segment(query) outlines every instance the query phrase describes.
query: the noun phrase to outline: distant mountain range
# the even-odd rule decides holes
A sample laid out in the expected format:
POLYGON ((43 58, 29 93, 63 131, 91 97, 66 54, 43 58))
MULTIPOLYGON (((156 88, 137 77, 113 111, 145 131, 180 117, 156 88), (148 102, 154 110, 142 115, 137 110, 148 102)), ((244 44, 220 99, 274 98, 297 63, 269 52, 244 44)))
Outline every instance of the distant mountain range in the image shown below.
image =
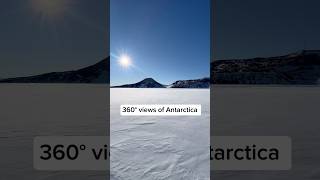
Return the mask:
POLYGON ((303 50, 303 51, 282 56, 264 58, 242 59, 220 60, 215 61, 211 63, 211 83, 216 84, 272 84, 295 85, 315 85, 320 84, 320 50, 303 50))
MULTIPOLYGON (((110 58, 108 57, 97 63, 93 65, 83 68, 76 70, 60 72, 54 72, 37 75, 33 76, 25 77, 20 77, 4 79, 0 79, 0 83, 95 83, 99 84, 110 83, 109 76, 110 71, 109 66, 110 58)), ((200 79, 192 80, 183 80, 177 81, 170 85, 169 86, 161 84, 151 78, 147 78, 137 83, 118 86, 116 87, 127 88, 168 88, 166 87, 175 88, 208 88, 210 83, 209 78, 200 79)))
POLYGON ((177 81, 167 87, 174 88, 209 88, 210 86, 210 78, 205 78, 201 79, 187 80, 181 80, 177 81))
MULTIPOLYGON (((304 50, 302 51, 282 56, 263 58, 239 59, 217 60, 211 63, 211 83, 209 78, 189 80, 180 80, 175 82, 170 85, 164 85, 151 78, 147 78, 137 83, 118 86, 116 87, 127 88, 208 88, 210 84, 266 84, 301 85, 320 85, 320 50, 304 50)), ((0 79, 0 83, 109 83, 109 65, 110 59, 109 57, 91 66, 76 70, 60 72, 54 72, 38 75, 26 77, 21 77, 5 79, 0 79)))
POLYGON ((58 72, 54 72, 38 75, 26 77, 21 77, 5 79, 0 79, 0 83, 95 83, 100 84, 109 83, 109 61, 110 63, 109 57, 91 66, 76 70, 72 71, 58 72))
POLYGON ((170 85, 163 85, 151 78, 147 78, 139 82, 133 84, 129 84, 118 86, 113 86, 113 88, 209 88, 210 84, 210 79, 208 78, 199 79, 191 80, 180 80, 175 82, 170 85))

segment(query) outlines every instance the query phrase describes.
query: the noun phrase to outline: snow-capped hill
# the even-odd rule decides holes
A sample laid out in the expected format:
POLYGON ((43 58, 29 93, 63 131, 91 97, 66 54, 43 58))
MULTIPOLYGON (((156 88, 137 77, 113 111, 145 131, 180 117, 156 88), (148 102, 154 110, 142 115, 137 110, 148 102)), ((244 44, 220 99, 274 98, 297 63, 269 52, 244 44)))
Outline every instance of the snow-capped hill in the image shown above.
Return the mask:
POLYGON ((210 86, 210 78, 205 78, 201 79, 187 80, 180 80, 175 82, 169 86, 167 87, 172 88, 209 88, 210 86))
POLYGON ((115 86, 115 87, 120 88, 165 88, 165 86, 159 83, 152 78, 147 78, 137 83, 132 84, 128 84, 119 86, 115 86))
POLYGON ((80 69, 72 71, 58 72, 54 72, 38 75, 26 77, 21 77, 5 79, 0 80, 0 83, 99 83, 103 84, 105 83, 109 83, 109 57, 101 61, 91 66, 90 66, 80 69))
POLYGON ((242 59, 222 60, 218 60, 211 63, 211 69, 212 83, 217 84, 284 84, 292 85, 290 84, 303 85, 312 85, 319 84, 320 74, 320 50, 304 50, 299 52, 290 54, 283 56, 264 58, 242 59))

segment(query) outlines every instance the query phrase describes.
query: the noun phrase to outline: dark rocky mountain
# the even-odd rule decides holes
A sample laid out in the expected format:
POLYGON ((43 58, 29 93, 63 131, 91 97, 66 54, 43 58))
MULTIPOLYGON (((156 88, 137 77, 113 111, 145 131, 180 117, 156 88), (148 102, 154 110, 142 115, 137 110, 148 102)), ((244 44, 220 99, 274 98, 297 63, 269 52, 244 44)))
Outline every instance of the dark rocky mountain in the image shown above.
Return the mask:
POLYGON ((211 63, 211 83, 218 84, 272 84, 295 85, 313 85, 320 84, 320 50, 305 50, 303 51, 283 56, 264 58, 245 59, 223 60, 218 60, 211 63))
POLYGON ((109 65, 110 59, 109 57, 91 66, 83 68, 78 70, 61 72, 53 72, 34 76, 26 77, 21 77, 5 79, 0 80, 0 83, 95 83, 100 84, 109 83, 109 65))
POLYGON ((167 87, 174 88, 209 88, 210 86, 210 78, 205 78, 201 79, 187 80, 180 80, 175 82, 169 86, 167 87))
POLYGON ((114 86, 114 88, 209 88, 210 84, 210 79, 208 78, 199 79, 191 80, 181 80, 177 81, 172 84, 168 86, 158 83, 158 82, 151 78, 147 78, 135 84, 129 84, 118 86, 114 86))
POLYGON ((128 84, 119 86, 114 86, 114 88, 163 88, 167 87, 163 85, 154 80, 155 79, 149 78, 147 78, 137 83, 132 84, 128 84))

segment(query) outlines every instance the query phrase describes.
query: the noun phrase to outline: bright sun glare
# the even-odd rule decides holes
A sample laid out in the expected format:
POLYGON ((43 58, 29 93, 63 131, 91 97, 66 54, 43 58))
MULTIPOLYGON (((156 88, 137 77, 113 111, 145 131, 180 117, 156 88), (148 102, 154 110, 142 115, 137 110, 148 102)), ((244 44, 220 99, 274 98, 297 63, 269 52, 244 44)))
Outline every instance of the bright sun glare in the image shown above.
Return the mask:
POLYGON ((132 62, 130 56, 129 56, 125 54, 124 54, 120 56, 119 60, 118 60, 121 67, 128 68, 132 65, 132 62))

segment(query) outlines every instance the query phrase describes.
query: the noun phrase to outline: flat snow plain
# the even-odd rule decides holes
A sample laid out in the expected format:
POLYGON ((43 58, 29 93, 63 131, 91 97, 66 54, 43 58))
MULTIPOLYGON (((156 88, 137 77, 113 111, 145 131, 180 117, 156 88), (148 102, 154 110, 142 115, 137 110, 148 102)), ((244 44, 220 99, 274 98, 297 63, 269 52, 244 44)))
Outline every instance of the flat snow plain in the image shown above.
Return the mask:
POLYGON ((210 89, 213 89, 211 99, 213 103, 213 120, 212 129, 214 135, 223 136, 287 136, 291 137, 292 143, 292 168, 288 171, 214 171, 212 174, 213 179, 221 180, 309 180, 320 179, 320 121, 319 123, 320 90, 320 86, 249 86, 215 85, 210 89))
POLYGON ((107 109, 108 87, 105 85, 77 85, 55 84, 0 84, 0 180, 96 180, 106 179, 107 172, 83 171, 36 171, 33 167, 33 138, 37 136, 62 136, 66 135, 75 136, 105 136, 107 132, 107 109))
POLYGON ((210 109, 209 105, 210 101, 210 93, 209 89, 133 89, 111 88, 111 107, 110 111, 111 117, 111 180, 165 180, 169 179, 176 180, 206 180, 210 179, 209 145, 210 141, 210 109), (171 116, 134 116, 130 117, 124 116, 120 116, 120 104, 202 104, 202 116, 180 116, 175 117, 171 116))
MULTIPOLYGON (((142 179, 209 179, 209 173, 209 97, 209 90, 174 90, 164 89, 157 92, 151 90, 139 91, 135 90, 111 89, 111 175, 113 180, 142 179), (173 118, 163 117, 151 118, 130 117, 130 120, 120 116, 119 106, 125 103, 148 103, 152 104, 185 103, 196 103, 203 104, 203 115, 200 119, 191 117, 173 118)), ((106 179, 107 172, 63 172, 37 171, 33 169, 32 158, 32 151, 33 137, 37 136, 84 135, 100 136, 106 134, 107 100, 106 86, 92 85, 0 84, 0 179, 9 180, 57 180, 77 180, 81 179, 92 180, 106 179)), ((213 178, 219 180, 248 179, 283 180, 320 179, 320 157, 319 153, 320 145, 319 117, 320 87, 273 87, 263 86, 259 87, 249 86, 213 86, 213 102, 214 135, 232 135, 291 136, 293 145, 293 162, 291 171, 214 171, 213 178)))

